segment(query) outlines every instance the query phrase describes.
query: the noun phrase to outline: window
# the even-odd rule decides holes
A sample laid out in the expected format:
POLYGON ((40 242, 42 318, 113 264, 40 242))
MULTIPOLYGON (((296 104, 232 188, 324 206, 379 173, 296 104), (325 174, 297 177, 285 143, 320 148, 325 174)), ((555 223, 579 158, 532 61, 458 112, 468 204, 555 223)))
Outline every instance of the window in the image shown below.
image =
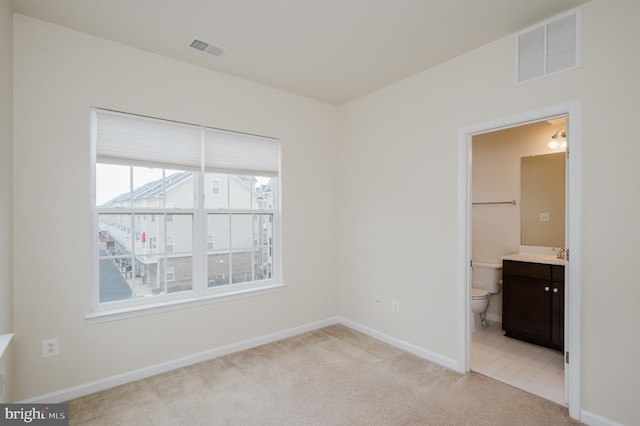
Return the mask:
POLYGON ((93 308, 96 312, 130 307, 134 309, 157 303, 210 298, 278 286, 277 247, 278 199, 279 142, 272 139, 92 108, 92 138, 95 193, 93 208, 93 308), (205 189, 204 182, 212 182, 211 191, 205 189))
POLYGON ((166 276, 166 280, 167 282, 174 281, 175 268, 174 265, 168 265, 167 267, 166 276))

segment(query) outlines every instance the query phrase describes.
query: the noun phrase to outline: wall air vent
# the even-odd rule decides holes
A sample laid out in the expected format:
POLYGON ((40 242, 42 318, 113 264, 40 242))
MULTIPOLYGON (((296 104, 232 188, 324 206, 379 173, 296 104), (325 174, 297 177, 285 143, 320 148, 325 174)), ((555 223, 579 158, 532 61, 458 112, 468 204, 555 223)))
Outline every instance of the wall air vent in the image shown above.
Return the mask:
POLYGON ((581 10, 579 8, 555 17, 522 31, 516 34, 516 84, 519 84, 551 75, 576 68, 580 66, 581 34, 581 10))
POLYGON ((193 49, 218 57, 222 56, 225 52, 225 49, 223 48, 198 39, 195 37, 189 45, 193 49))

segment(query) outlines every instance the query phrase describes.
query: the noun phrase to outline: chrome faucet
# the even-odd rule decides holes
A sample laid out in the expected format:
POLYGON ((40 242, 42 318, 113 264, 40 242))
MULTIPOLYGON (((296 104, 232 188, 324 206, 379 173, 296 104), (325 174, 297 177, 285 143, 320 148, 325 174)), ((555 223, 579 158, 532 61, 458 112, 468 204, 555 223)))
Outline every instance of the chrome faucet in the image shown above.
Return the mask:
POLYGON ((558 259, 565 259, 566 257, 566 249, 564 248, 556 248, 558 249, 553 249, 558 251, 557 256, 558 259))

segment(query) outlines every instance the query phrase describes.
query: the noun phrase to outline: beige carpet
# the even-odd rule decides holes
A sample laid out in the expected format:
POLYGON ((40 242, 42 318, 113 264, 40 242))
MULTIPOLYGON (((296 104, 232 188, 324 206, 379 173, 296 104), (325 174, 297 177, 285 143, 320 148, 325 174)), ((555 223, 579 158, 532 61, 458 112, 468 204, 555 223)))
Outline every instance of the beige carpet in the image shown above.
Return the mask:
POLYGON ((70 401, 70 424, 75 425, 434 425, 552 425, 579 424, 568 417, 567 409, 548 401, 474 373, 463 375, 427 361, 340 325, 334 325, 253 349, 187 367, 70 401))

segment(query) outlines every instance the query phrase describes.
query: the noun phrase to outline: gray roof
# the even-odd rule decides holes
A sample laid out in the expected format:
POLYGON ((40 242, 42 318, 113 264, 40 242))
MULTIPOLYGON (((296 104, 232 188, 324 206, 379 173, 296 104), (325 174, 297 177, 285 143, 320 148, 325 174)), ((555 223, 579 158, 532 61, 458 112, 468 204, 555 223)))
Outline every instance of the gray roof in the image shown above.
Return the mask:
MULTIPOLYGON (((140 187, 134 189, 132 195, 134 200, 147 199, 163 196, 164 191, 168 191, 185 181, 192 178, 192 172, 188 171, 184 171, 148 183, 140 187)), ((124 202, 130 200, 130 193, 126 192, 112 199, 106 203, 106 205, 124 202)))
MULTIPOLYGON (((148 183, 133 190, 132 198, 135 200, 149 199, 163 196, 164 192, 168 192, 184 182, 192 178, 192 171, 184 171, 148 183)), ((256 195, 261 198, 265 198, 266 193, 270 191, 270 185, 263 185, 260 189, 256 191, 255 186, 256 180, 255 176, 243 175, 229 175, 241 181, 245 185, 249 188, 253 188, 256 195)), ((117 204, 130 200, 130 194, 126 192, 115 197, 103 205, 117 204)))

